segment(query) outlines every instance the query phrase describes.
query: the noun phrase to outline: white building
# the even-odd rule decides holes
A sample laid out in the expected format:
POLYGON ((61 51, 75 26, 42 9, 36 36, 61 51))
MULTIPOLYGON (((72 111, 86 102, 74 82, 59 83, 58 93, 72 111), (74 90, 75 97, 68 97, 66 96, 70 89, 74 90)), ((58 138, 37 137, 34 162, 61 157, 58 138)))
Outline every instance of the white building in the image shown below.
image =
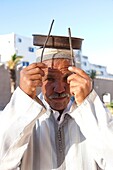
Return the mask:
POLYGON ((90 64, 88 60, 88 57, 87 56, 83 56, 82 54, 81 59, 81 68, 88 73, 89 73, 90 69, 90 64))
POLYGON ((23 56, 23 62, 27 62, 31 63, 36 61, 36 48, 37 47, 33 46, 33 41, 32 37, 30 38, 19 35, 13 33, 9 33, 11 34, 0 35, 0 62, 4 62, 3 63, 11 59, 11 56, 15 54, 15 53, 19 56, 23 56))
MULTIPOLYGON (((0 35, 0 62, 4 63, 12 58, 10 57, 16 53, 19 56, 23 56, 22 62, 23 66, 27 64, 27 65, 36 61, 36 49, 39 47, 34 46, 33 43, 33 37, 27 37, 12 33, 8 34, 2 35, 0 35)), ((96 78, 97 76, 106 77, 112 77, 113 79, 113 75, 108 74, 107 72, 107 68, 104 66, 93 64, 89 63, 88 58, 89 57, 85 56, 82 55, 80 50, 75 50, 76 58, 77 67, 80 67, 89 74, 90 74, 92 70, 96 72, 96 78)))
POLYGON ((113 75, 108 73, 107 72, 107 67, 101 65, 93 64, 88 61, 88 57, 86 56, 81 56, 81 68, 86 72, 89 74, 92 72, 90 71, 94 71, 96 74, 96 78, 113 78, 113 75))

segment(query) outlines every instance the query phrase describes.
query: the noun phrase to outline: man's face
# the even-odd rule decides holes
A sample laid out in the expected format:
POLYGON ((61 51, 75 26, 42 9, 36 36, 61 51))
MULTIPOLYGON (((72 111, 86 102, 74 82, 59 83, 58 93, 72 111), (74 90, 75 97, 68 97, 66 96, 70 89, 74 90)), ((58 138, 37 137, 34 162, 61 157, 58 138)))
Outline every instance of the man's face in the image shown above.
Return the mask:
POLYGON ((69 84, 67 82, 67 77, 71 74, 68 70, 68 68, 71 64, 70 60, 66 59, 54 59, 54 61, 51 60, 47 60, 43 62, 49 67, 43 70, 45 74, 42 80, 43 81, 42 90, 44 97, 48 104, 55 110, 61 111, 65 109, 70 99, 70 95, 69 84))

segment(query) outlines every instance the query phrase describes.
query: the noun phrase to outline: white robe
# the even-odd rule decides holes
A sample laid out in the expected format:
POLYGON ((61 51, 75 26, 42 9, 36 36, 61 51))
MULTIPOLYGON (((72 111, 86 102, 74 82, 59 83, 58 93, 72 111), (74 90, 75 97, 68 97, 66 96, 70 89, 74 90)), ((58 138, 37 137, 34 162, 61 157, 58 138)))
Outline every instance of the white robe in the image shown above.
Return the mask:
POLYGON ((0 116, 0 170, 113 170, 113 118, 111 114, 107 113, 107 109, 103 105, 95 91, 93 90, 80 106, 76 108, 74 104, 72 106, 69 111, 65 113, 64 119, 62 123, 58 124, 50 108, 45 109, 39 104, 28 96, 22 91, 18 87, 14 93, 9 103, 4 110, 0 116))

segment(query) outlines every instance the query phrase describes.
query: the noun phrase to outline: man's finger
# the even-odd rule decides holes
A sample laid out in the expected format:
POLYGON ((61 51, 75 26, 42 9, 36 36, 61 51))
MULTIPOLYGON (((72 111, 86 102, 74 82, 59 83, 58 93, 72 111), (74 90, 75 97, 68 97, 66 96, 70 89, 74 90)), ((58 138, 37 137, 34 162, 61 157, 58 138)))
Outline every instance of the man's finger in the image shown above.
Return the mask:
POLYGON ((87 73, 79 68, 70 66, 68 68, 69 72, 70 71, 77 74, 82 77, 86 79, 90 79, 90 77, 86 74, 87 73))

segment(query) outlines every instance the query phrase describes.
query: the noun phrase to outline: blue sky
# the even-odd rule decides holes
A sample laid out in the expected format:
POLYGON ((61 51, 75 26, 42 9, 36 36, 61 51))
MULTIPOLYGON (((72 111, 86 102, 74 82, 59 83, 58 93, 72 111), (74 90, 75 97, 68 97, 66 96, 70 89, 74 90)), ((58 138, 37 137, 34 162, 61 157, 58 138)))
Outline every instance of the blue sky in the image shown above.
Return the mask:
POLYGON ((52 30, 51 34, 68 36, 68 28, 71 27, 71 35, 74 37, 79 37, 84 39, 82 46, 82 54, 88 56, 90 62, 96 64, 107 66, 107 70, 109 73, 113 73, 113 65, 111 60, 113 60, 113 0, 77 0, 79 1, 73 0, 17 0, 19 1, 13 0, 0 0, 0 34, 6 34, 14 32, 14 33, 30 37, 34 34, 48 34, 49 28, 51 23, 54 18, 55 21, 52 30))

